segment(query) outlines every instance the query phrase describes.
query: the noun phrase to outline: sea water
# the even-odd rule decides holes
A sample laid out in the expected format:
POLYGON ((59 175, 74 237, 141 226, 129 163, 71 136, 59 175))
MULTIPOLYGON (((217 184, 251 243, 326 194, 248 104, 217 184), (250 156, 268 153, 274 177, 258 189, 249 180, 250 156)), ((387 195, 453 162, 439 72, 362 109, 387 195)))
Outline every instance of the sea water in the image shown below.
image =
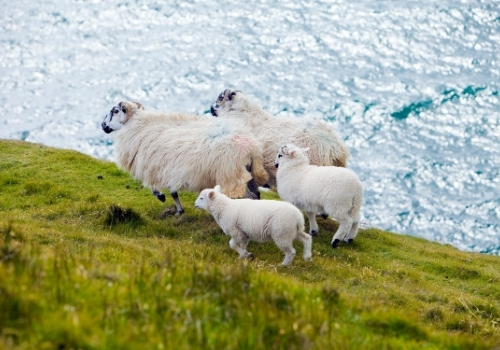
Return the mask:
POLYGON ((375 227, 453 245, 462 250, 500 254, 500 3, 496 1, 371 1, 219 1, 17 0, 2 2, 0 22, 0 138, 25 140, 80 151, 99 158, 113 160, 113 134, 105 135, 99 127, 104 115, 121 100, 139 101, 148 108, 169 111, 189 111, 207 115, 213 99, 225 88, 242 90, 273 115, 284 115, 292 118, 315 117, 330 122, 352 151, 349 167, 361 177, 365 190, 363 214, 375 227))

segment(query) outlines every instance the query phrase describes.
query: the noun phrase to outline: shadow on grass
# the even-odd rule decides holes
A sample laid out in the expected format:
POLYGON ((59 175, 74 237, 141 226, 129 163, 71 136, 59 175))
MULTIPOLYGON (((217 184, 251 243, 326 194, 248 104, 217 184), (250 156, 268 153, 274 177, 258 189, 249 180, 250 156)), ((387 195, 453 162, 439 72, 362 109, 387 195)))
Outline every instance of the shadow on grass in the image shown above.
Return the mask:
POLYGON ((128 225, 134 228, 138 227, 145 224, 145 220, 136 212, 132 209, 128 208, 124 209, 117 205, 111 205, 107 210, 106 215, 104 221, 107 227, 112 228, 120 224, 128 225))

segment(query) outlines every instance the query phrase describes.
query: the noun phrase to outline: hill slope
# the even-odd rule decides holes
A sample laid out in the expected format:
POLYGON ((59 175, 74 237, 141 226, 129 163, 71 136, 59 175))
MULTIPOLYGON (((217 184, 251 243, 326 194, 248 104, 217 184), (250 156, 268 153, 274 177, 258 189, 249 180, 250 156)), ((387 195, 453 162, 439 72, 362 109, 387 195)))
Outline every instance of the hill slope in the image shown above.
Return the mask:
MULTIPOLYGON (((260 244, 250 243, 249 249, 257 258, 251 262, 240 261, 228 245, 228 239, 207 213, 192 207, 197 194, 184 192, 180 197, 187 212, 182 216, 161 216, 165 206, 112 163, 101 161, 73 151, 61 150, 24 142, 0 140, 0 349, 179 349, 192 348, 215 349, 396 349, 491 348, 500 344, 500 257, 461 252, 452 247, 374 229, 361 230, 355 243, 332 251, 329 243, 336 226, 334 221, 319 219, 320 236, 313 241, 313 262, 302 261, 300 244, 296 243, 297 255, 291 267, 281 268, 282 254, 272 243, 260 244)), ((276 194, 266 193, 265 198, 277 198, 276 194)), ((169 197, 166 205, 174 206, 169 197)))

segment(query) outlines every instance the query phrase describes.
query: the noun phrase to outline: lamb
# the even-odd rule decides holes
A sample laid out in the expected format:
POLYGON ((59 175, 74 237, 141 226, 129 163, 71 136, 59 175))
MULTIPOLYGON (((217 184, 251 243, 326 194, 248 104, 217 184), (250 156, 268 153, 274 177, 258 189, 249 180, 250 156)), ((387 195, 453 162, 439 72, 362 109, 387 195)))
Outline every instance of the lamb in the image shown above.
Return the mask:
POLYGON ((316 213, 327 213, 339 221, 339 227, 331 242, 332 248, 337 248, 341 239, 350 244, 357 235, 360 218, 360 210, 363 198, 363 190, 361 182, 355 173, 346 168, 339 167, 310 165, 307 153, 308 149, 302 149, 292 144, 280 148, 275 160, 275 165, 277 169, 277 190, 280 198, 295 205, 306 212, 310 225, 310 233, 313 237, 318 234, 318 226, 316 220, 316 213))
MULTIPOLYGON (((263 168, 261 151, 256 140, 246 132, 240 130, 227 122, 215 122, 210 118, 177 112, 167 113, 145 110, 141 103, 125 101, 112 108, 102 123, 102 129, 108 134, 116 130, 115 150, 118 166, 127 171, 134 177, 142 181, 144 186, 151 188, 155 196, 164 201, 165 197, 158 189, 167 188, 175 202, 178 216, 185 212, 179 200, 177 190, 199 191, 221 183, 223 192, 232 197, 243 197, 248 182, 252 180, 258 186, 267 182, 267 174, 263 168)), ((258 198, 258 192, 251 195, 258 198)))
POLYGON ((310 147, 310 158, 312 164, 324 166, 338 166, 345 167, 349 156, 349 151, 345 144, 327 124, 321 121, 306 118, 302 119, 296 118, 272 116, 238 90, 234 91, 227 89, 219 95, 218 99, 211 105, 211 114, 216 117, 233 120, 238 123, 242 123, 262 144, 264 163, 264 167, 269 175, 269 186, 274 188, 276 184, 276 170, 274 166, 274 158, 279 147, 292 141, 299 147, 310 147))
POLYGON ((220 192, 220 186, 203 190, 195 201, 195 206, 200 209, 204 209, 211 214, 226 235, 231 236, 229 244, 232 249, 238 252, 240 258, 253 259, 253 254, 246 250, 247 245, 250 240, 260 242, 273 240, 278 247, 286 254, 282 263, 283 267, 290 265, 296 253, 293 244, 294 239, 298 239, 303 245, 303 256, 305 260, 311 260, 312 237, 304 232, 304 218, 301 212, 294 206, 286 202, 270 200, 256 201, 248 199, 231 199, 220 192))

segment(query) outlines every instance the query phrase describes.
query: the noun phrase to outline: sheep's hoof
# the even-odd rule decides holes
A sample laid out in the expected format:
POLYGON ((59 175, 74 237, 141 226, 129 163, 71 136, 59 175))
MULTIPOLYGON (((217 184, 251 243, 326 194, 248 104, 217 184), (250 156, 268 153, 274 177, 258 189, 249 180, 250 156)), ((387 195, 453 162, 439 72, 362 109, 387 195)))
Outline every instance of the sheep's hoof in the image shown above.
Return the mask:
POLYGON ((349 244, 353 243, 354 240, 352 239, 348 239, 346 243, 349 244))
POLYGON ((332 249, 333 249, 337 248, 340 242, 340 241, 339 239, 335 239, 332 243, 331 246, 332 244, 332 249))
POLYGON ((320 215, 323 219, 327 219, 329 215, 324 213, 320 214, 320 215))
POLYGON ((318 231, 314 230, 313 229, 310 233, 311 236, 317 236, 318 235, 318 231))
POLYGON ((247 256, 248 261, 249 260, 253 260, 254 259, 254 255, 251 253, 250 252, 247 256))
POLYGON ((158 200, 159 200, 164 203, 166 200, 166 198, 164 194, 160 194, 162 195, 158 195, 156 196, 158 200))
POLYGON ((178 216, 181 216, 184 212, 184 210, 179 210, 181 211, 176 211, 178 212, 174 215, 178 216))

